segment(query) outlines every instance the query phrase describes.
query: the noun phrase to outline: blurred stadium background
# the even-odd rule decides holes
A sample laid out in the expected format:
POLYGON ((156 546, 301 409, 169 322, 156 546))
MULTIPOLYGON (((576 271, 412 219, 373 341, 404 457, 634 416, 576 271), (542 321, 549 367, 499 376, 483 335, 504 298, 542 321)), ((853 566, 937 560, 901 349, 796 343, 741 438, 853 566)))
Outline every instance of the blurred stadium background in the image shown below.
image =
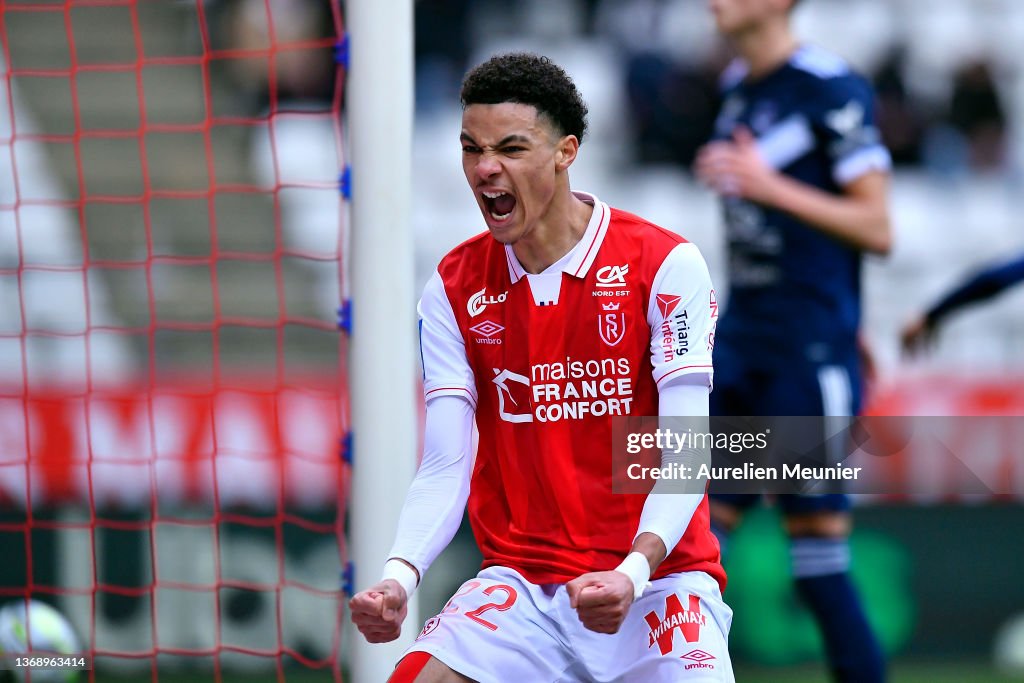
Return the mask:
MULTIPOLYGON (((0 7, 0 602, 34 595, 58 605, 97 653, 94 680, 331 680, 346 672, 349 635, 340 589, 345 580, 348 404, 345 337, 335 315, 347 295, 347 162, 342 97, 347 61, 343 6, 327 0, 29 0, 0 7)), ((840 53, 877 83, 883 132, 898 161, 892 192, 896 239, 891 256, 867 261, 864 335, 879 366, 871 404, 882 414, 1024 415, 1024 287, 953 318, 927 357, 901 358, 899 327, 972 269, 1024 251, 1024 59, 1024 3, 1012 0, 805 0, 797 16, 801 35, 840 53)), ((714 197, 694 183, 687 168, 712 116, 716 73, 726 60, 702 0, 419 0, 416 4, 416 104, 412 199, 416 291, 448 248, 482 228, 459 166, 457 85, 466 66, 495 51, 526 48, 547 54, 573 74, 590 105, 592 133, 573 172, 574 185, 682 233, 700 246, 723 289, 723 241, 714 197)), ((921 495, 862 500, 854 540, 855 574, 894 664, 894 681, 1024 681, 1024 435, 1018 430, 989 435, 979 447, 1010 482, 1002 495, 957 496, 939 487, 921 495)), ((737 611, 732 640, 740 681, 823 681, 817 635, 789 588, 783 539, 772 513, 763 512, 745 526, 733 545, 727 599, 737 611)), ((434 614, 478 560, 466 528, 431 571, 420 594, 422 616, 434 614)))

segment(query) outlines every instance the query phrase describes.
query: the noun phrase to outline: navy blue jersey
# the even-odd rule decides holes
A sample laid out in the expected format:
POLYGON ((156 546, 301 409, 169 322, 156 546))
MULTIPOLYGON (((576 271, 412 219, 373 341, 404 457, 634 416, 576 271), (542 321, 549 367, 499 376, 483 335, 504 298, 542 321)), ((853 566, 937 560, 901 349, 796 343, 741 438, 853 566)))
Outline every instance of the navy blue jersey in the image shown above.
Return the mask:
MULTIPOLYGON (((729 253, 730 297, 718 329, 718 342, 738 350, 752 363, 777 365, 794 361, 831 362, 848 357, 855 348, 860 315, 860 253, 787 214, 738 198, 723 198, 729 253)), ((873 95, 869 84, 838 57, 817 47, 800 47, 786 64, 759 80, 748 79, 743 61, 733 62, 723 77, 723 103, 716 122, 715 140, 731 139, 737 126, 745 126, 756 136, 758 149, 766 163, 786 175, 831 193, 840 193, 843 186, 876 169, 888 170, 891 163, 874 123, 873 95)))

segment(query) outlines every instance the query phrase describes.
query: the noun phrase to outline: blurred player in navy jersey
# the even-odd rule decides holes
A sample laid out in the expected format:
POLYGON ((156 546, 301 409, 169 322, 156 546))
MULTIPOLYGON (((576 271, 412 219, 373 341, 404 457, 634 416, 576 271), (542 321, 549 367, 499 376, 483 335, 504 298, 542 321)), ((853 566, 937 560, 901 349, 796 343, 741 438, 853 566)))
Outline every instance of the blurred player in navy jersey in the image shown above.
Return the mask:
MULTIPOLYGON (((838 57, 818 48, 801 45, 791 32, 790 17, 797 0, 709 0, 719 30, 735 47, 739 56, 722 75, 723 98, 712 141, 700 151, 695 167, 699 178, 722 196, 729 251, 730 298, 718 329, 715 353, 716 381, 711 403, 712 415, 751 415, 848 416, 857 414, 861 403, 861 370, 858 352, 861 254, 888 252, 891 240, 886 193, 891 162, 873 122, 873 96, 869 84, 838 57)), ((825 640, 830 665, 836 680, 864 683, 885 680, 884 659, 849 576, 850 500, 843 494, 780 497, 797 590, 816 617, 825 640)), ((756 496, 724 495, 712 499, 713 526, 725 550, 727 537, 756 496)))
POLYGON ((902 330, 901 339, 904 351, 910 353, 917 351, 931 340, 943 320, 956 311, 966 306, 992 298, 1014 285, 1024 281, 1024 253, 1010 261, 997 263, 975 274, 953 288, 922 315, 908 322, 902 330))

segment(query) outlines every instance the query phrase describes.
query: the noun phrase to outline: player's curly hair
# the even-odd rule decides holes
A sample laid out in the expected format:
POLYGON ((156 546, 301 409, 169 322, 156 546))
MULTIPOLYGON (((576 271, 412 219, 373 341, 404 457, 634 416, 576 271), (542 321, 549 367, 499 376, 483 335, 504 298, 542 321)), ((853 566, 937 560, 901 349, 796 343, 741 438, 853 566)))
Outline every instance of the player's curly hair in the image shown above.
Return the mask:
POLYGON ((539 114, 545 115, 562 135, 575 135, 581 144, 587 129, 587 107, 575 85, 565 71, 546 57, 529 53, 509 53, 495 56, 472 69, 463 80, 460 97, 463 107, 475 104, 519 103, 535 107, 539 114))

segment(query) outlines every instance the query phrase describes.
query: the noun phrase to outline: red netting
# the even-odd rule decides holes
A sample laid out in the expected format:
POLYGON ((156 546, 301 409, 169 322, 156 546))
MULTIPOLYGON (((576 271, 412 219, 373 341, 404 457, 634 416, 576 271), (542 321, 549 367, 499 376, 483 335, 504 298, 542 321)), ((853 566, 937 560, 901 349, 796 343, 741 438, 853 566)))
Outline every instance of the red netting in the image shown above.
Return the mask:
POLYGON ((88 680, 223 680, 236 672, 249 680, 287 680, 312 669, 340 681, 341 568, 346 564, 343 530, 348 471, 343 455, 347 418, 344 342, 334 313, 345 297, 342 102, 346 49, 339 0, 235 0, 164 2, 77 0, 0 3, 0 460, 0 603, 19 603, 32 598, 52 603, 69 619, 96 665, 88 680))

